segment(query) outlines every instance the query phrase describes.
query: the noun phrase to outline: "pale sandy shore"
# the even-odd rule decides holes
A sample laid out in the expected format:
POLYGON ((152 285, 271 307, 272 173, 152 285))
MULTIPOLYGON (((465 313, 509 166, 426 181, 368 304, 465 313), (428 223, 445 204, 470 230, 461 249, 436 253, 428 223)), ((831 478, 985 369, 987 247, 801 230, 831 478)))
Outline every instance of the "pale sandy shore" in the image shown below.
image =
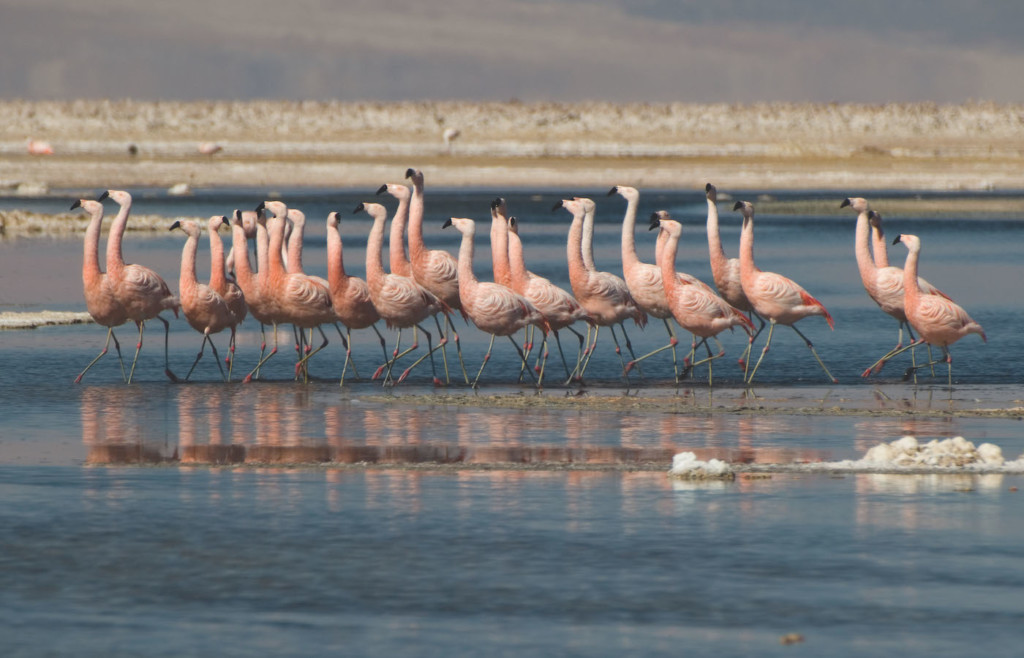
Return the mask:
POLYGON ((557 188, 621 184, 669 189, 701 189, 709 180, 723 189, 784 190, 821 189, 862 191, 884 189, 941 190, 1024 190, 1024 106, 977 103, 962 105, 906 104, 871 105, 813 104, 702 105, 698 104, 518 103, 136 102, 129 101, 23 102, 0 102, 0 192, 44 195, 47 190, 160 187, 252 186, 269 189, 297 186, 361 188, 399 179, 409 165, 425 170, 430 186, 489 188, 557 188), (53 155, 28 155, 27 139, 48 140, 53 155), (199 153, 199 144, 210 142, 223 147, 211 156, 199 153), (448 148, 441 138, 446 128, 460 131, 448 148))

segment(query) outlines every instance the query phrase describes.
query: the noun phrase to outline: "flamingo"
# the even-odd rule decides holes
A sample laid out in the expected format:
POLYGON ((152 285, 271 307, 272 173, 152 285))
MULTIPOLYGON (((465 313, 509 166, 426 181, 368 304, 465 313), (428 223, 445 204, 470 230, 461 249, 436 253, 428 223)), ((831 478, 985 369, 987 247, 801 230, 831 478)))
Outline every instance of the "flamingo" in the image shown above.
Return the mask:
POLYGON ((317 329, 321 334, 323 341, 317 349, 308 351, 296 363, 296 377, 312 357, 324 348, 329 342, 320 325, 335 322, 328 285, 323 279, 306 275, 301 270, 301 227, 299 234, 299 248, 289 253, 289 270, 286 270, 281 254, 281 247, 284 241, 285 219, 288 215, 288 207, 281 201, 264 201, 256 209, 269 211, 274 217, 267 219, 267 229, 269 237, 267 273, 261 275, 261 294, 267 296, 267 290, 283 321, 294 325, 301 334, 301 329, 308 329, 312 340, 312 329, 317 329))
POLYGON ((424 319, 449 310, 446 305, 423 286, 415 282, 413 278, 384 272, 381 256, 387 212, 382 205, 374 203, 361 203, 355 208, 354 213, 365 211, 374 219, 368 241, 366 256, 366 279, 374 306, 389 328, 398 328, 398 337, 392 358, 379 369, 375 377, 386 367, 385 384, 392 381, 391 374, 395 362, 402 356, 417 347, 416 342, 405 352, 399 352, 402 328, 417 327, 428 337, 428 352, 404 371, 398 380, 400 384, 425 357, 430 357, 435 387, 442 384, 437 377, 433 356, 432 336, 420 324, 424 319))
MULTIPOLYGON (((635 226, 639 200, 639 192, 633 187, 618 185, 611 188, 607 196, 618 194, 627 200, 627 206, 622 224, 621 254, 624 278, 631 294, 638 305, 649 315, 662 320, 669 337, 668 344, 636 359, 627 364, 628 370, 639 362, 666 349, 671 349, 676 380, 679 378, 676 350, 678 340, 669 321, 673 316, 667 297, 660 263, 654 265, 640 261, 636 251, 635 240, 635 226)), ((702 286, 710 291, 708 286, 689 274, 677 272, 682 284, 702 286)), ((659 240, 656 257, 663 253, 663 246, 659 240)))
POLYGON ((776 273, 761 271, 754 263, 753 246, 754 236, 753 205, 745 201, 737 201, 733 208, 742 212, 743 220, 740 247, 741 281, 744 293, 758 315, 768 319, 769 325, 768 338, 755 367, 746 379, 747 385, 751 384, 761 362, 769 349, 776 324, 788 325, 802 338, 831 382, 838 383, 837 379, 833 377, 815 350, 811 341, 794 326, 797 321, 812 315, 823 316, 831 329, 834 329, 834 321, 824 306, 799 285, 790 279, 776 273))
MULTIPOLYGON (((198 282, 196 275, 196 259, 201 228, 197 222, 191 220, 175 221, 168 230, 181 229, 187 236, 182 255, 179 285, 182 309, 189 324, 203 335, 202 346, 185 378, 187 382, 204 353, 205 345, 209 342, 222 376, 229 382, 233 357, 229 357, 228 373, 225 375, 215 346, 210 336, 225 329, 230 329, 232 335, 228 345, 233 345, 236 321, 236 315, 227 302, 212 286, 198 282)), ((214 227, 214 220, 227 220, 222 217, 213 217, 210 221, 210 227, 214 227)))
POLYGON ((462 235, 458 261, 460 298, 463 310, 478 328, 491 335, 489 347, 472 386, 476 389, 481 375, 491 356, 494 340, 497 335, 507 336, 525 365, 526 357, 511 335, 533 323, 545 323, 543 317, 529 301, 509 288, 498 283, 478 281, 473 271, 475 221, 467 218, 451 218, 445 222, 442 228, 454 226, 462 235))
POLYGON ((213 142, 203 142, 197 145, 198 152, 203 155, 211 156, 223 150, 223 145, 213 142))
MULTIPOLYGON (((584 244, 584 218, 587 212, 583 199, 561 200, 554 208, 556 210, 561 207, 572 213, 573 218, 567 241, 567 253, 570 283, 575 297, 594 322, 594 339, 583 352, 587 355, 574 375, 582 378, 596 345, 600 327, 606 326, 610 328, 624 374, 628 382, 628 373, 614 329, 614 325, 623 323, 627 318, 632 318, 636 324, 642 328, 647 324, 647 317, 630 295, 626 284, 622 279, 607 272, 599 271, 586 265, 588 257, 592 262, 592 252, 589 244, 584 244)), ((590 337, 590 331, 588 327, 588 342, 590 337)))
MULTIPOLYGON (((554 335, 563 363, 567 379, 571 378, 558 333, 563 328, 568 329, 577 336, 579 343, 576 364, 578 369, 584 345, 584 336, 570 326, 578 321, 592 322, 586 311, 572 295, 551 283, 547 278, 541 277, 526 269, 522 243, 518 233, 518 222, 515 217, 509 217, 508 222, 508 254, 510 266, 512 289, 525 298, 540 312, 554 335)), ((542 347, 542 363, 538 379, 538 386, 542 384, 547 355, 546 342, 542 347)))
POLYGON ((28 138, 26 145, 26 150, 31 155, 50 155, 54 154, 54 150, 51 144, 47 141, 28 138))
MULTIPOLYGON (((858 213, 855 234, 855 254, 859 272, 865 289, 869 295, 884 312, 896 319, 899 324, 898 344, 866 369, 861 376, 866 377, 881 370, 888 360, 903 347, 903 330, 905 326, 912 343, 916 340, 904 310, 903 269, 889 265, 883 236, 881 244, 877 238, 873 240, 869 234, 873 232, 878 236, 884 235, 881 229, 881 218, 871 210, 866 199, 858 197, 845 198, 839 208, 850 207, 858 213), (874 244, 874 256, 869 252, 872 240, 874 244), (868 224, 877 224, 877 229, 872 231, 868 224), (873 213, 878 219, 872 220, 873 213)), ((939 290, 919 277, 918 286, 924 294, 936 294, 944 296, 939 290)))
POLYGON ((384 184, 377 191, 377 195, 387 193, 397 199, 399 203, 392 219, 392 226, 389 239, 389 268, 392 274, 408 277, 412 276, 411 264, 405 246, 405 232, 408 221, 411 192, 407 186, 399 184, 384 184))
POLYGON ((265 267, 268 249, 268 239, 265 228, 257 223, 258 212, 250 211, 242 211, 235 209, 231 220, 232 240, 232 247, 229 257, 233 257, 236 282, 242 292, 249 314, 260 323, 261 339, 260 356, 257 367, 244 378, 245 382, 251 381, 252 376, 265 361, 264 356, 266 346, 265 325, 270 324, 274 326, 275 338, 272 354, 276 352, 276 321, 271 307, 262 297, 257 274, 252 271, 249 259, 246 235, 246 223, 248 218, 257 237, 257 257, 262 259, 265 267))
POLYGON ((688 283, 676 276, 675 263, 682 226, 679 222, 672 220, 666 211, 660 211, 651 215, 650 229, 661 228, 667 235, 661 254, 660 265, 667 303, 675 320, 686 330, 701 337, 709 356, 701 362, 689 364, 690 368, 705 362, 709 364, 708 385, 712 384, 712 360, 725 354, 716 334, 739 325, 750 335, 754 330, 753 323, 741 312, 718 295, 704 287, 688 283), (714 339, 719 349, 718 355, 713 357, 707 342, 708 337, 714 339))
POLYGON ((75 379, 75 383, 80 383, 85 373, 100 359, 107 354, 110 342, 113 340, 121 368, 123 381, 127 377, 118 341, 112 329, 123 324, 128 320, 127 312, 115 297, 111 280, 99 267, 99 242, 104 209, 102 204, 92 200, 82 199, 74 202, 71 207, 71 211, 80 207, 91 216, 84 238, 83 285, 87 310, 96 323, 109 329, 103 349, 75 379))
POLYGON ((219 228, 224 225, 230 226, 229 222, 225 216, 212 216, 208 223, 209 240, 211 253, 211 265, 209 287, 220 296, 228 305, 235 320, 232 326, 233 330, 229 347, 230 358, 229 365, 229 378, 235 350, 235 328, 243 322, 247 314, 248 307, 241 289, 236 282, 227 279, 225 271, 225 260, 222 240, 218 232, 219 228))
POLYGON ((754 334, 749 336, 747 345, 739 361, 746 374, 747 363, 753 344, 764 328, 766 323, 747 298, 742 286, 740 272, 740 258, 727 258, 721 242, 717 201, 717 188, 708 182, 705 187, 707 206, 707 231, 712 278, 719 293, 730 305, 748 314, 748 318, 752 321, 756 318, 759 323, 759 327, 754 334))
POLYGON ((128 318, 136 323, 139 333, 135 354, 127 381, 131 383, 143 342, 144 324, 146 320, 155 318, 165 325, 165 375, 174 382, 178 380, 169 367, 169 323, 158 314, 165 310, 171 310, 178 318, 179 301, 171 292, 166 282, 152 270, 141 265, 124 263, 122 253, 122 240, 131 208, 132 198, 128 192, 120 190, 107 190, 100 195, 99 202, 109 198, 119 205, 119 211, 112 223, 108 237, 107 254, 107 276, 110 280, 115 298, 124 307, 128 318))
MULTIPOLYGON (((408 240, 409 244, 409 254, 413 279, 433 294, 450 309, 462 311, 459 290, 457 261, 445 250, 427 250, 423 238, 424 196, 424 177, 422 171, 408 168, 405 176, 413 182, 413 192, 409 208, 408 240)), ((461 351, 460 338, 446 313, 446 326, 453 338, 465 382, 469 383, 461 351)), ((447 384, 449 380, 446 351, 447 333, 442 331, 438 322, 438 331, 442 337, 440 343, 447 384)), ((466 313, 462 313, 463 319, 467 319, 466 313)))
POLYGON ((388 360, 385 340, 375 325, 380 316, 373 304, 367 283, 363 280, 346 273, 343 260, 343 244, 340 233, 339 212, 331 212, 327 218, 327 254, 328 280, 333 309, 337 317, 346 326, 346 335, 342 337, 346 352, 346 361, 339 383, 343 385, 348 365, 351 360, 351 330, 371 327, 379 338, 386 362, 388 360))
MULTIPOLYGON (((948 347, 968 334, 977 334, 987 343, 987 337, 980 324, 973 320, 964 309, 943 295, 925 294, 921 289, 918 282, 918 264, 921 245, 918 236, 907 234, 901 234, 893 241, 894 245, 901 242, 907 247, 908 253, 903 271, 904 283, 904 307, 908 321, 918 332, 920 338, 900 351, 905 351, 920 342, 938 346, 943 350, 944 360, 948 366, 948 387, 952 393, 952 358, 948 347)), ((932 361, 920 366, 912 366, 905 374, 905 379, 918 369, 931 366, 941 361, 932 361)))
MULTIPOLYGON (((234 213, 240 213, 240 220, 243 231, 243 242, 240 244, 247 249, 247 241, 256 238, 257 230, 257 214, 253 211, 240 211, 236 209, 234 213)), ((226 277, 235 278, 235 246, 233 241, 231 246, 225 259, 226 263, 226 277)), ((233 225, 234 219, 234 214, 228 224, 233 225)), ((235 233, 232 228, 232 235, 235 233)))

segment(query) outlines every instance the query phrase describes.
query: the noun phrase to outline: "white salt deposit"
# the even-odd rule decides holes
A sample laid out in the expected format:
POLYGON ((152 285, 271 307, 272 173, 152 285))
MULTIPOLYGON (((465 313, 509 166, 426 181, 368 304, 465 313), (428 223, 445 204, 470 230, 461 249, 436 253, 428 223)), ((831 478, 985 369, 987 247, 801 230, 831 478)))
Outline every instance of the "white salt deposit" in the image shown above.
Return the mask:
POLYGON ((735 478, 735 472, 730 464, 721 460, 713 459, 706 461, 698 460, 694 452, 685 452, 674 455, 673 464, 668 475, 684 479, 705 480, 705 479, 730 480, 735 478))

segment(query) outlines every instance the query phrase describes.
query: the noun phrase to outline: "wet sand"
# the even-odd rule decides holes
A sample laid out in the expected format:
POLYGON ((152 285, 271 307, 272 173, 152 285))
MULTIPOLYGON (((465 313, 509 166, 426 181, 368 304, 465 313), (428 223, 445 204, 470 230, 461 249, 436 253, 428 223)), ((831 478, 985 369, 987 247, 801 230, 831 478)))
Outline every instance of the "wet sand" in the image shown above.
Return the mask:
POLYGON ((32 103, 13 101, 0 103, 0 188, 11 194, 39 195, 56 188, 173 187, 251 186, 270 189, 290 187, 371 187, 399 178, 409 165, 428 171, 428 185, 446 187, 580 187, 627 183, 641 188, 699 189, 712 180, 724 190, 858 189, 977 190, 1024 189, 1024 114, 1020 106, 984 103, 944 106, 925 103, 877 105, 754 104, 467 103, 453 102, 393 103, 179 102, 89 101, 32 103), (26 137, 50 141, 54 155, 28 155, 26 137), (199 143, 216 142, 223 149, 211 155, 201 154, 199 143), (445 128, 457 128, 461 134, 447 146, 441 139, 445 128))

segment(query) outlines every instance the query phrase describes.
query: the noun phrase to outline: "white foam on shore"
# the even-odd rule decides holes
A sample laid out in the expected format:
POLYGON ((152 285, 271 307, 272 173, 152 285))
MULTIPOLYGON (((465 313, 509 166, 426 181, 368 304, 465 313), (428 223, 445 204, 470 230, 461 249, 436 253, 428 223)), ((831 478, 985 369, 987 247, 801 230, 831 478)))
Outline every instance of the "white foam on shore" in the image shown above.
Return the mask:
POLYGON ((828 462, 757 464, 729 464, 716 459, 705 462, 697 459, 693 452, 676 453, 669 475, 686 479, 733 479, 737 473, 749 472, 774 473, 876 473, 899 474, 1024 474, 1024 454, 1011 462, 1005 459, 999 446, 990 443, 974 444, 961 436, 921 443, 913 436, 905 436, 889 443, 881 443, 869 449, 861 459, 828 462))

